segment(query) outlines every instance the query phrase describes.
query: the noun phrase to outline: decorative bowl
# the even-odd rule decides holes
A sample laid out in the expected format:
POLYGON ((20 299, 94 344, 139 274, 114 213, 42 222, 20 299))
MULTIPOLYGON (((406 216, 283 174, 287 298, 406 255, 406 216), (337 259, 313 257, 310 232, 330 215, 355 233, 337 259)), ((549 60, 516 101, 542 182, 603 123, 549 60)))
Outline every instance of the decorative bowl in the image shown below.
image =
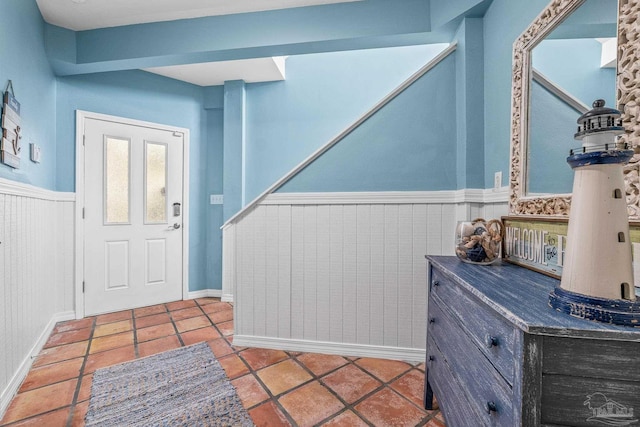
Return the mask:
POLYGON ((461 261, 475 264, 488 265, 493 263, 500 259, 503 233, 503 226, 501 221, 496 219, 488 221, 480 218, 470 221, 460 221, 457 225, 455 235, 455 249, 456 255, 461 261))

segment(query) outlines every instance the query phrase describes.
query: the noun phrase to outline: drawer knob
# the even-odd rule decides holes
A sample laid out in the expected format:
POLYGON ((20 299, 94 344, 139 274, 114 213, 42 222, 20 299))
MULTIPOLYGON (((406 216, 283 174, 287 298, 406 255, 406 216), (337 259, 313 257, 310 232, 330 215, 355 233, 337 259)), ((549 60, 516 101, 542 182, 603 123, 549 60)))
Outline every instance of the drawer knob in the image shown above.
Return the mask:
POLYGON ((488 348, 492 348, 493 347, 498 346, 499 343, 498 338, 490 335, 488 335, 485 337, 485 341, 488 348))
POLYGON ((435 359, 436 358, 432 355, 430 355, 429 357, 428 355, 428 360, 430 361, 434 361, 435 359))
POLYGON ((497 411, 497 407, 495 403, 496 402, 490 401, 486 403, 487 413, 489 414, 496 413, 497 411))
POLYGON ((435 322, 435 318, 434 317, 430 317, 429 319, 429 323, 432 324, 436 323, 435 322))

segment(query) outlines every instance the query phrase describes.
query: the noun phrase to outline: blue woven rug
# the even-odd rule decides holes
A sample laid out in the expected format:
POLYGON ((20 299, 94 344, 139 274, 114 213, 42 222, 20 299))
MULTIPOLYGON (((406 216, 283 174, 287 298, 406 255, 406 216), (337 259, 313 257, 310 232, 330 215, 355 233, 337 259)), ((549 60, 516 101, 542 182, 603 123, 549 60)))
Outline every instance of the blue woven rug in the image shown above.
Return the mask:
POLYGON ((252 421, 219 363, 206 343, 200 343, 114 366, 97 370, 94 374, 89 408, 85 420, 87 426, 254 426, 252 421))

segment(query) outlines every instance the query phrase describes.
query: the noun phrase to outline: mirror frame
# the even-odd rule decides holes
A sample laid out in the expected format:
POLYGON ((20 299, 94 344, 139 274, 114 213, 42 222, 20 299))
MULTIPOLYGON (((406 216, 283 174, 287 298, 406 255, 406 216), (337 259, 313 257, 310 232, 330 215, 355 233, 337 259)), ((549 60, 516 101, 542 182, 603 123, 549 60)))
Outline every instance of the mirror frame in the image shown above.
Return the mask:
MULTIPOLYGON (((510 161, 510 183, 509 214, 521 216, 546 216, 569 217, 571 194, 552 195, 541 197, 527 197, 525 193, 528 149, 529 99, 531 75, 531 50, 554 29, 562 21, 586 0, 553 0, 514 42, 513 49, 510 161)), ((640 2, 628 0, 618 0, 618 36, 616 84, 616 106, 621 112, 626 134, 620 138, 637 152, 630 162, 623 169, 629 217, 633 219, 640 219, 640 185, 639 174, 640 158, 638 146, 640 142, 640 65, 640 23, 640 2)))

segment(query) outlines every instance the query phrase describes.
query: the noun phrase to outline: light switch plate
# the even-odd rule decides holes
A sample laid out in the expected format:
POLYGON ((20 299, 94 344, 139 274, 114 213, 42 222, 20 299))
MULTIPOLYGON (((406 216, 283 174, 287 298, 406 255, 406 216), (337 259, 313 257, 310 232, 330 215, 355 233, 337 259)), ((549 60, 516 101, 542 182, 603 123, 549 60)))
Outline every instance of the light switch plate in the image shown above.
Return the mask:
POLYGON ((494 175, 494 189, 497 190, 501 188, 502 182, 502 171, 496 171, 494 175))
POLYGON ((214 194, 210 195, 210 204, 215 205, 219 205, 223 204, 223 195, 221 194, 214 194))
POLYGON ((36 163, 40 163, 41 159, 41 147, 38 145, 34 143, 30 143, 30 160, 36 163))

